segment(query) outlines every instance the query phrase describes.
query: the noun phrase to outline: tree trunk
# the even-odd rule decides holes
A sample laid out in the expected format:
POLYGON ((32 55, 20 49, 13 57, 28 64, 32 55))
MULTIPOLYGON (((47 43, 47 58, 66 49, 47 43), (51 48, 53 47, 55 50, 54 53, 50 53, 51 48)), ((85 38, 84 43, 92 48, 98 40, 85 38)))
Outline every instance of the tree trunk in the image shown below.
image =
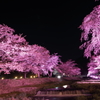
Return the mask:
POLYGON ((26 78, 27 72, 24 72, 24 78, 26 78))
POLYGON ((52 72, 50 72, 49 75, 49 77, 52 77, 52 72))
POLYGON ((37 73, 38 77, 40 77, 40 75, 41 74, 37 73))

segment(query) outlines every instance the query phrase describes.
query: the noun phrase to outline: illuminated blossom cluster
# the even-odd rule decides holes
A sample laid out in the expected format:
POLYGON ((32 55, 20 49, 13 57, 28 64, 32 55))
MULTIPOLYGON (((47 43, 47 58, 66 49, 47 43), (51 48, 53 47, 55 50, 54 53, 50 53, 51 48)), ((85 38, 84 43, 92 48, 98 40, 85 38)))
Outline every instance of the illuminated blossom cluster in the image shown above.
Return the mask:
POLYGON ((97 57, 92 56, 89 63, 88 64, 89 69, 88 67, 89 72, 88 70, 88 75, 86 76, 90 76, 93 75, 91 76, 96 75, 99 73, 100 67, 100 56, 95 56, 97 57))
POLYGON ((92 12, 84 18, 84 19, 81 26, 80 27, 83 31, 82 35, 81 36, 81 41, 85 42, 80 46, 81 49, 85 48, 84 52, 84 56, 88 57, 87 58, 92 56, 93 55, 98 55, 99 52, 100 54, 100 48, 99 50, 100 44, 100 5, 96 6, 92 12))
POLYGON ((54 67, 58 64, 60 60, 58 56, 54 54, 55 55, 50 55, 50 51, 45 48, 41 46, 35 45, 37 44, 31 45, 30 46, 23 36, 21 35, 14 34, 14 30, 11 28, 5 25, 0 25, 0 72, 2 72, 2 71, 6 73, 7 74, 11 73, 9 72, 15 70, 22 72, 27 72, 32 71, 34 73, 39 75, 40 77, 40 74, 48 74, 49 71, 52 72, 54 67))
POLYGON ((57 67, 57 64, 58 66, 60 62, 61 64, 61 59, 60 61, 59 56, 56 55, 58 54, 53 54, 55 55, 50 55, 50 58, 45 62, 46 63, 42 65, 42 69, 44 73, 43 72, 44 75, 49 74, 47 75, 52 76, 52 74, 57 67), (48 73, 49 70, 50 73, 48 73))
POLYGON ((99 5, 95 7, 94 7, 93 11, 85 17, 83 21, 81 27, 80 25, 81 30, 83 30, 81 37, 81 41, 84 42, 80 47, 80 49, 84 49, 84 56, 88 58, 90 58, 90 63, 88 64, 89 70, 88 68, 89 72, 88 70, 88 76, 89 76, 93 74, 97 74, 99 70, 97 69, 100 68, 100 55, 99 57, 100 53, 100 5, 99 5))
POLYGON ((66 75, 67 76, 80 75, 81 73, 80 68, 76 67, 77 65, 74 61, 70 60, 66 61, 66 62, 59 65, 58 66, 58 72, 59 72, 66 75))
POLYGON ((60 71, 62 74, 64 73, 72 75, 80 74, 80 69, 76 67, 75 68, 76 64, 72 61, 70 60, 65 63, 61 64, 62 62, 57 54, 54 54, 50 55, 50 51, 45 48, 36 44, 30 46, 23 36, 21 35, 14 34, 14 30, 11 28, 5 25, 0 25, 0 72, 4 72, 5 74, 9 74, 10 72, 15 70, 20 72, 24 72, 25 74, 24 78, 25 77, 26 77, 27 72, 31 72, 38 75, 38 78, 41 75, 47 75, 52 76, 52 72, 53 74, 54 70, 56 70, 60 71), (59 66, 60 63, 61 65, 59 66))

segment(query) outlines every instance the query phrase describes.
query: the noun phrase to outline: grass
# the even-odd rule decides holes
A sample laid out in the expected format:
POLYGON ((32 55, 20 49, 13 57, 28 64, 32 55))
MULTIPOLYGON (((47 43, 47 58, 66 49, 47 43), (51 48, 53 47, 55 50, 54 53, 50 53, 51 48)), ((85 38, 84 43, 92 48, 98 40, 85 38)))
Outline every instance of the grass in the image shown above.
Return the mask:
POLYGON ((31 94, 30 93, 31 90, 31 93, 35 94, 38 90, 44 88, 44 87, 47 88, 52 87, 54 83, 55 86, 55 82, 57 85, 59 82, 59 80, 52 78, 36 78, 38 79, 26 79, 14 80, 10 79, 10 80, 0 80, 0 82, 1 90, 0 88, 1 92, 0 97, 2 97, 14 95, 14 96, 19 94, 21 93, 27 93, 25 92, 22 92, 17 89, 21 89, 25 90, 32 87, 32 88, 37 87, 35 89, 31 89, 29 92, 28 91, 27 94, 31 94), (14 90, 12 92, 8 91, 7 92, 9 93, 3 93, 3 91, 8 90, 9 90, 12 89, 14 90), (30 82, 28 83, 26 83, 24 82, 28 81, 27 80, 30 82), (10 83, 8 84, 7 85, 7 81, 10 83), (24 85, 21 83, 25 83, 24 85), (11 85, 13 84, 16 86, 11 85), (18 83, 19 81, 19 85, 18 83), (36 83, 37 81, 37 85, 36 83), (8 85, 10 84, 10 86, 8 85))
POLYGON ((7 97, 5 98, 15 96, 20 94, 22 92, 17 91, 13 91, 13 92, 2 94, 1 93, 0 97, 7 97))

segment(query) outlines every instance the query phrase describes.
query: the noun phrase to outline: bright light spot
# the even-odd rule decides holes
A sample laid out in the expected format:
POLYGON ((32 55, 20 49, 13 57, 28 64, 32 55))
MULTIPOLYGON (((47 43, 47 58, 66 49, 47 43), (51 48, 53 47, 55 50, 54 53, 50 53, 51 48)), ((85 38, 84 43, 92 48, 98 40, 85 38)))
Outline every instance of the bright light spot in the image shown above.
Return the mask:
POLYGON ((14 79, 18 79, 17 75, 14 79))
POLYGON ((21 75, 20 79, 24 78, 22 77, 21 75))
POLYGON ((58 89, 58 87, 55 87, 55 89, 58 89))
POLYGON ((67 85, 63 85, 63 88, 67 88, 69 86, 67 85))
POLYGON ((32 78, 32 76, 29 77, 32 78))
POLYGON ((59 79, 62 77, 60 75, 56 77, 59 79))
POLYGON ((95 79, 98 79, 99 77, 98 76, 91 75, 89 76, 95 79))
POLYGON ((3 80, 4 78, 5 77, 0 78, 3 80))
POLYGON ((36 76, 33 76, 34 79, 36 76))

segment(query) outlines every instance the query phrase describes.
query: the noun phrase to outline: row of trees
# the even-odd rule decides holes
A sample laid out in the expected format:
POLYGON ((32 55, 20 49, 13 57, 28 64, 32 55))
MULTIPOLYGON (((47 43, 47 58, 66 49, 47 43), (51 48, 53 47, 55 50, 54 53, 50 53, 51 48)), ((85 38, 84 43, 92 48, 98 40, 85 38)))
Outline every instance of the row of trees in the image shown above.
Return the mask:
MULTIPOLYGON (((38 74, 38 76, 43 75, 52 75, 53 71, 56 70, 60 72, 60 73, 73 74, 74 76, 75 72, 80 75, 80 71, 76 66, 75 68, 76 64, 72 61, 71 60, 65 63, 62 63, 58 55, 56 54, 50 55, 50 51, 45 48, 41 46, 35 45, 37 44, 31 45, 29 45, 25 38, 20 35, 14 34, 15 31, 11 28, 5 25, 0 25, 0 72, 4 72, 5 74, 9 74, 10 72, 15 70, 21 72, 27 73, 28 72, 30 71, 34 73, 34 74, 38 74)), ((26 73, 25 75, 26 78, 26 73)))
MULTIPOLYGON (((15 30, 5 25, 0 25, 0 72, 4 72, 5 74, 9 74, 10 72, 15 70, 20 72, 24 72, 26 73, 30 71, 39 76, 42 74, 45 75, 52 75, 52 74, 54 71, 55 70, 63 74, 64 73, 67 75, 79 75, 80 73, 80 68, 76 67, 77 64, 74 61, 70 60, 64 63, 62 62, 57 54, 54 54, 50 55, 50 51, 45 48, 36 44, 32 45, 29 45, 25 38, 21 35, 15 34, 14 35, 15 30)), ((80 24, 80 29, 83 30, 81 37, 81 42, 83 42, 83 43, 80 47, 80 49, 84 49, 84 56, 91 60, 90 61, 87 66, 88 66, 88 76, 90 76, 94 74, 98 74, 100 71, 100 5, 94 7, 93 11, 85 17, 81 25, 80 24)), ((94 0, 96 1, 98 0, 94 0)))

